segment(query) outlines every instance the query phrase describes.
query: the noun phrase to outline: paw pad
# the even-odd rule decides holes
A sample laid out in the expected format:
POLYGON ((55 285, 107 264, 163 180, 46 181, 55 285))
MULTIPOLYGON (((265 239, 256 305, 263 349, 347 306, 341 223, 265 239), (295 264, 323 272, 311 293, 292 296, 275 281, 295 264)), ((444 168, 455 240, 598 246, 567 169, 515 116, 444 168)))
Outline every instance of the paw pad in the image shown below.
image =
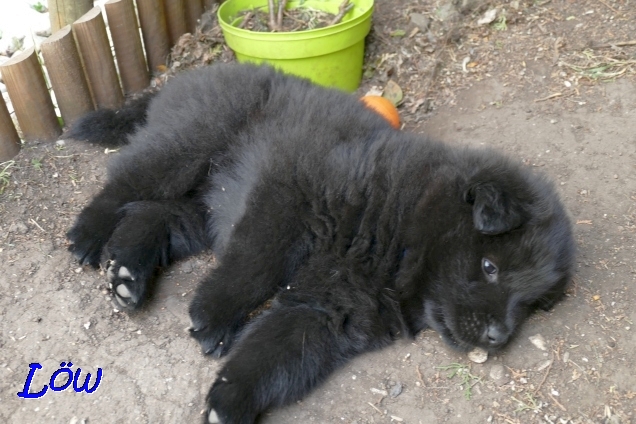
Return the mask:
POLYGON ((120 296, 124 298, 130 298, 132 297, 130 292, 128 288, 123 284, 121 284, 116 287, 116 293, 120 296))
POLYGON ((134 279, 131 274, 129 270, 125 267, 123 266, 119 268, 118 275, 119 278, 122 279, 134 281, 134 279))
POLYGON ((118 306, 127 309, 134 309, 137 305, 138 300, 136 295, 131 290, 128 284, 136 281, 129 269, 124 266, 117 266, 116 260, 109 260, 107 268, 107 275, 109 282, 109 286, 112 292, 115 301, 118 306))

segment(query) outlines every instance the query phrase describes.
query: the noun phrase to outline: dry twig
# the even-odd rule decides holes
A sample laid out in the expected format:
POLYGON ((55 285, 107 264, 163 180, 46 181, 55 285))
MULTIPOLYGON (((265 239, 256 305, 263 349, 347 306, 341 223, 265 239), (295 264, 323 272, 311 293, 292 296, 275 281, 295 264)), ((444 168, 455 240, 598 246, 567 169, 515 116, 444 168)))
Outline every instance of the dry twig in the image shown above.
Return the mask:
POLYGON ((278 29, 276 24, 275 13, 275 8, 276 8, 275 4, 275 0, 268 0, 269 20, 269 24, 268 24, 271 31, 275 31, 278 29))
POLYGON ((340 4, 338 13, 334 18, 329 24, 329 26, 334 25, 340 22, 346 13, 351 10, 354 6, 354 4, 349 2, 349 0, 342 0, 344 1, 340 4))
POLYGON ((31 218, 30 221, 39 228, 42 232, 46 232, 35 220, 31 218))
POLYGON ((562 411, 567 412, 567 410, 562 404, 558 402, 552 394, 549 394, 549 396, 552 400, 562 411))
POLYGON ((616 9, 614 8, 603 0, 597 0, 601 3, 616 13, 621 13, 616 9))
POLYGON ((543 378, 535 390, 534 389, 533 395, 536 395, 539 391, 546 380, 554 362, 554 352, 552 356, 552 357, 543 378))
POLYGON ((382 411, 370 402, 367 402, 368 404, 369 405, 379 413, 384 416, 384 412, 382 411))
POLYGON ((416 371, 419 379, 423 387, 425 386, 425 383, 418 364, 417 366, 416 364, 416 371))
POLYGON ((279 0, 278 4, 277 25, 278 29, 281 29, 283 26, 283 13, 285 10, 287 2, 287 0, 279 0))
POLYGON ((247 12, 244 16, 242 21, 241 22, 236 28, 243 29, 252 18, 255 15, 251 12, 247 12))
POLYGON ((618 47, 636 46, 636 40, 631 40, 629 41, 620 42, 601 44, 603 45, 594 45, 589 48, 596 49, 618 47))
POLYGON ((508 423, 511 424, 518 424, 518 421, 514 421, 509 417, 505 415, 500 413, 496 413, 496 415, 503 419, 508 423))
POLYGON ((534 102, 540 102, 550 100, 555 98, 560 97, 564 94, 561 93, 555 93, 543 98, 535 99, 534 102))

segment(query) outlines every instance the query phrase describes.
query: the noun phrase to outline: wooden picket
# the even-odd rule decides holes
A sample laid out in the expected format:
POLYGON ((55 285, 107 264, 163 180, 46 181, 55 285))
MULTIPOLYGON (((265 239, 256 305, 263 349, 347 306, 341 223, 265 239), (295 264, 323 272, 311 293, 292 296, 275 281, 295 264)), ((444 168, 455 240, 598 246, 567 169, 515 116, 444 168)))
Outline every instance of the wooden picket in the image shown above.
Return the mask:
POLYGON ((108 37, 103 14, 99 7, 95 7, 73 23, 58 30, 41 45, 42 63, 33 47, 18 54, 0 66, 0 73, 5 83, 20 131, 16 130, 4 100, 0 98, 0 162, 6 161, 17 154, 20 148, 19 132, 25 142, 36 140, 55 140, 62 132, 61 120, 66 126, 88 111, 103 107, 116 108, 122 104, 125 96, 140 91, 148 86, 151 74, 162 71, 171 47, 186 32, 195 30, 197 20, 210 0, 110 0, 104 4, 112 46, 108 37), (46 81, 47 75, 62 117, 58 120, 46 81))

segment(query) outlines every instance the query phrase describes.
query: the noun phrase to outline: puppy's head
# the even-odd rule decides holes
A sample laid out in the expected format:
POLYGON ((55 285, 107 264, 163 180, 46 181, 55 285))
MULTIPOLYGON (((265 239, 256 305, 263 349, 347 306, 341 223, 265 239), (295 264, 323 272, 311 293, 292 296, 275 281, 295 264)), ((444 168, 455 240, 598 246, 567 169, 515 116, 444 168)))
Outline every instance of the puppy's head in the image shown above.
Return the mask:
POLYGON ((562 297, 565 289, 572 276, 574 265, 574 244, 570 221, 553 187, 543 178, 515 166, 499 166, 494 169, 487 167, 460 184, 457 198, 446 203, 446 213, 438 218, 439 228, 434 240, 429 241, 424 258, 426 285, 423 316, 424 323, 438 331, 451 346, 463 350, 479 347, 489 350, 496 350, 507 343, 525 318, 536 308, 548 309, 562 297))

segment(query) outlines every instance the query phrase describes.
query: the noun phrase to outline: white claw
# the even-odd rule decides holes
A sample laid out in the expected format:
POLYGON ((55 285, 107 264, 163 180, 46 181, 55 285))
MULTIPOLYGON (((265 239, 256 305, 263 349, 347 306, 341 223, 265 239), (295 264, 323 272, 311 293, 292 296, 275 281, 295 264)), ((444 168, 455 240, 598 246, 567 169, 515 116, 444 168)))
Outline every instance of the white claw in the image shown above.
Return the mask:
POLYGON ((129 270, 126 267, 122 266, 121 268, 120 266, 118 273, 118 277, 121 279, 128 279, 134 281, 134 279, 131 274, 129 270))
POLYGON ((209 413, 208 416, 208 423, 213 424, 218 424, 221 422, 217 414, 213 408, 209 413))
POLYGON ((123 284, 121 284, 117 286, 116 289, 117 294, 123 298, 130 298, 132 297, 130 292, 128 288, 123 284))
POLYGON ((107 278, 110 282, 111 281, 114 279, 114 273, 113 268, 112 266, 108 266, 107 271, 107 278))

